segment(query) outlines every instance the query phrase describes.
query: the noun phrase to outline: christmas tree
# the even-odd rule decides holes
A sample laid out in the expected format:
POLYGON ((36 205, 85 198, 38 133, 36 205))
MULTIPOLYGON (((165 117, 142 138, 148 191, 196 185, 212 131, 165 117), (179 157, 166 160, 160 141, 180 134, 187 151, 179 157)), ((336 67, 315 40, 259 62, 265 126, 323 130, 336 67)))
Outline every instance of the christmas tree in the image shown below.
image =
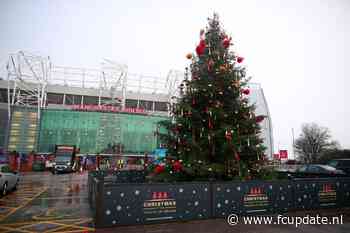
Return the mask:
POLYGON ((254 114, 255 106, 248 103, 248 96, 250 92, 248 85, 249 78, 246 77, 246 69, 243 65, 244 58, 232 51, 233 44, 232 39, 222 28, 218 15, 214 14, 213 18, 208 18, 208 26, 200 31, 200 40, 194 54, 190 53, 186 56, 191 62, 190 67, 185 69, 185 77, 179 88, 180 93, 172 107, 172 120, 162 123, 168 129, 167 133, 161 135, 167 146, 169 157, 172 161, 163 168, 158 165, 155 173, 161 173, 167 169, 174 172, 174 164, 177 171, 184 175, 203 178, 214 177, 218 178, 251 177, 258 176, 265 149, 259 136, 260 132, 259 124, 264 118, 254 114))

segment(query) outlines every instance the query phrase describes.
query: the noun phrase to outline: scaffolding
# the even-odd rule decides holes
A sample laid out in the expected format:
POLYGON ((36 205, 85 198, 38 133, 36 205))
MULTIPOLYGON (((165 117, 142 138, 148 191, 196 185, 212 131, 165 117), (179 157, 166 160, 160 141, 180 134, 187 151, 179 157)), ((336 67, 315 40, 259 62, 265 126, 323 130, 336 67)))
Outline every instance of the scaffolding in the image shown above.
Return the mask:
MULTIPOLYGON (((171 107, 175 102, 176 104, 176 97, 178 97, 180 95, 178 86, 183 82, 184 78, 184 72, 176 70, 170 70, 167 76, 166 83, 167 90, 168 94, 168 101, 171 107)), ((169 111, 170 113, 170 108, 169 111)))
POLYGON ((51 72, 50 72, 52 65, 49 57, 44 57, 27 53, 21 51, 17 53, 9 55, 9 59, 6 67, 7 71, 8 89, 8 109, 9 119, 11 119, 11 106, 36 106, 38 113, 38 117, 40 117, 40 109, 45 107, 46 99, 46 89, 48 82, 50 78, 51 72))
POLYGON ((126 94, 131 92, 138 100, 142 100, 143 95, 149 94, 153 96, 158 95, 166 96, 168 103, 172 102, 173 97, 176 93, 179 84, 183 78, 182 72, 171 70, 165 80, 160 77, 129 73, 127 65, 117 63, 107 59, 103 59, 99 69, 59 66, 53 65, 49 57, 35 55, 27 52, 19 51, 18 53, 10 54, 7 66, 8 94, 8 108, 9 120, 11 116, 11 108, 15 106, 24 106, 37 107, 38 115, 40 119, 40 110, 47 107, 47 90, 49 85, 56 85, 69 88, 73 87, 85 89, 95 90, 98 97, 98 105, 111 105, 120 106, 122 110, 125 108, 126 94), (109 99, 103 98, 102 93, 109 92, 109 99))

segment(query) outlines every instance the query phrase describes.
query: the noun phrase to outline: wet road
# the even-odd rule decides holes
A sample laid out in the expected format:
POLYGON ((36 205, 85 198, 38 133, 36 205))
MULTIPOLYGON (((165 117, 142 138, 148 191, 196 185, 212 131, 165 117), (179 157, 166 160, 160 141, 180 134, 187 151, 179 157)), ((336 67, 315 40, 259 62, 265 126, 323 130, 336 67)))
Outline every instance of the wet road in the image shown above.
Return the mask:
POLYGON ((87 198, 87 174, 70 174, 52 175, 51 173, 43 172, 41 173, 29 173, 22 175, 17 191, 13 192, 6 196, 0 199, 0 232, 25 232, 29 233, 36 232, 85 232, 94 231, 91 215, 87 198))
POLYGON ((344 224, 336 225, 302 225, 297 228, 293 225, 261 225, 257 224, 247 225, 239 224, 234 226, 230 226, 225 219, 213 219, 209 220, 171 223, 150 225, 127 226, 105 229, 93 229, 92 214, 90 210, 87 198, 87 173, 79 174, 69 174, 53 175, 50 173, 29 173, 22 175, 18 190, 0 199, 0 232, 13 233, 65 232, 75 233, 82 232, 97 232, 106 233, 110 232, 135 233, 217 233, 239 233, 243 232, 252 233, 261 233, 265 232, 274 233, 290 233, 294 232, 311 233, 350 233, 350 209, 332 209, 315 211, 292 213, 287 214, 290 216, 305 216, 307 213, 314 217, 317 213, 326 216, 333 216, 344 215, 344 224))

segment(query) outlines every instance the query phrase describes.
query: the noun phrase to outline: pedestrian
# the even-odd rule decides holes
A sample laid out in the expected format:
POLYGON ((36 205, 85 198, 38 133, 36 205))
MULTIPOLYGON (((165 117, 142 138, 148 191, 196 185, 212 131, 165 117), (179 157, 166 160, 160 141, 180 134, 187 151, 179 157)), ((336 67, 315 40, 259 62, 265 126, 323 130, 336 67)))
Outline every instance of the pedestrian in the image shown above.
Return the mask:
POLYGON ((83 167, 84 171, 87 170, 87 164, 88 154, 86 154, 83 158, 83 167))
POLYGON ((19 172, 20 171, 21 161, 21 154, 17 152, 16 155, 17 169, 15 169, 19 172))
POLYGON ((147 151, 144 155, 144 170, 146 170, 148 166, 149 158, 148 160, 148 155, 147 151))
POLYGON ((96 169, 97 171, 100 170, 100 161, 101 163, 100 159, 101 160, 99 152, 96 156, 96 169))

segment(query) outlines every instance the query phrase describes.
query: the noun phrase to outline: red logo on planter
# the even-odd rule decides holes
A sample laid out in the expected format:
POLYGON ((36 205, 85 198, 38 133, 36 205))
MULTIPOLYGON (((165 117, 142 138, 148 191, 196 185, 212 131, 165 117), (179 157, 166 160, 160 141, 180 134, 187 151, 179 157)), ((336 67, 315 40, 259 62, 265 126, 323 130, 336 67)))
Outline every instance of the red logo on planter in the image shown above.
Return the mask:
POLYGON ((169 196, 167 192, 153 192, 152 195, 152 199, 167 199, 169 196))
POLYGON ((248 194, 252 195, 263 194, 262 188, 257 187, 254 187, 250 188, 250 193, 248 194))
POLYGON ((323 192, 332 192, 335 190, 332 189, 332 185, 330 184, 323 184, 323 192))

